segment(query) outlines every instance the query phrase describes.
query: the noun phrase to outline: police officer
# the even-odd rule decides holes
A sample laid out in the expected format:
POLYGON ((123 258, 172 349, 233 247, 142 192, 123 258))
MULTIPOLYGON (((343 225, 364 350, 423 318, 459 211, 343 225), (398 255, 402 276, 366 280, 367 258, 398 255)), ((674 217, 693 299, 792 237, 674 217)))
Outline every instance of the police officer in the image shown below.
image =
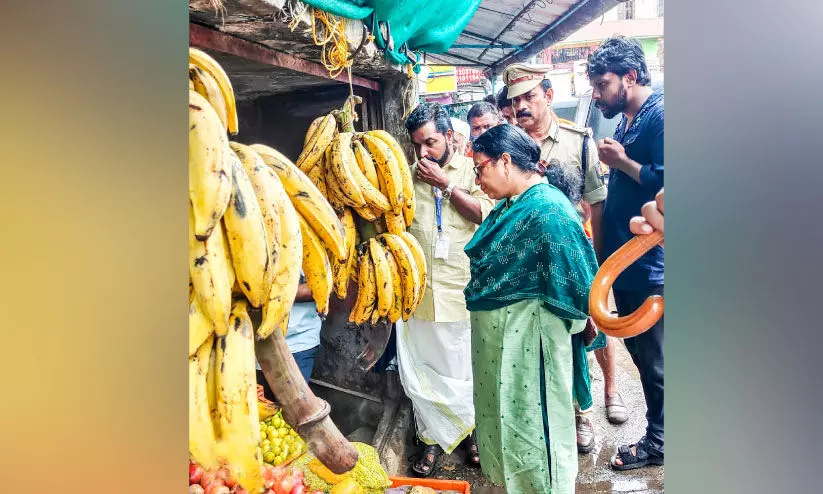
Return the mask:
MULTIPOLYGON (((548 76, 549 66, 515 63, 504 69, 503 80, 507 87, 507 96, 512 102, 512 109, 518 125, 541 146, 541 158, 547 162, 551 159, 557 159, 566 166, 575 167, 584 175, 583 199, 591 208, 591 221, 595 242, 595 251, 600 255, 599 232, 604 200, 607 194, 604 169, 599 160, 596 144, 592 138, 590 129, 580 128, 565 120, 561 121, 552 110, 553 90, 548 76)), ((588 452, 594 447, 594 434, 590 418, 592 404, 587 361, 576 352, 576 372, 585 376, 585 383, 575 378, 575 390, 586 390, 575 394, 579 404, 576 408, 577 443, 579 452, 588 452)), ((616 364, 613 342, 606 340, 606 346, 594 352, 604 374, 607 416, 610 422, 619 424, 628 420, 627 410, 617 389, 615 380, 616 364)), ((583 340, 583 334, 573 335, 573 348, 579 348, 583 340)), ((578 212, 583 215, 583 208, 578 204, 578 212)))

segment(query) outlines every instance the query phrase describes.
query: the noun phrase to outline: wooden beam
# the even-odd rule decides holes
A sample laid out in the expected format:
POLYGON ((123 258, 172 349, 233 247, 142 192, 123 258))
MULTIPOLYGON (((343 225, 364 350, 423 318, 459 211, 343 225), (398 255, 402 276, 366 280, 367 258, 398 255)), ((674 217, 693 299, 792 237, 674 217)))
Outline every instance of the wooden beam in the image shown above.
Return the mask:
MULTIPOLYGON (((190 30, 189 41, 191 46, 213 50, 229 54, 268 65, 284 68, 306 74, 337 81, 348 84, 349 80, 345 71, 336 77, 332 77, 323 65, 298 58, 240 38, 196 24, 189 23, 190 30)), ((351 81, 353 85, 376 91, 380 91, 380 83, 369 79, 353 75, 351 81)))

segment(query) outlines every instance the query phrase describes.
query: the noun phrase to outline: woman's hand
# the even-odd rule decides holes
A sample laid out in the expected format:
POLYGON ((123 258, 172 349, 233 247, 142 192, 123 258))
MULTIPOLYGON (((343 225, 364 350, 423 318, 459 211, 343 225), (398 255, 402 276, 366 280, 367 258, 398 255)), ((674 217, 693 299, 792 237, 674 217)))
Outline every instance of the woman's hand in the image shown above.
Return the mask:
MULTIPOLYGON (((664 191, 662 188, 656 196, 654 201, 649 202, 644 205, 641 210, 642 216, 632 218, 630 222, 630 228, 631 232, 637 235, 649 234, 655 231, 664 232, 664 191)), ((662 240, 659 245, 663 247, 662 240)))

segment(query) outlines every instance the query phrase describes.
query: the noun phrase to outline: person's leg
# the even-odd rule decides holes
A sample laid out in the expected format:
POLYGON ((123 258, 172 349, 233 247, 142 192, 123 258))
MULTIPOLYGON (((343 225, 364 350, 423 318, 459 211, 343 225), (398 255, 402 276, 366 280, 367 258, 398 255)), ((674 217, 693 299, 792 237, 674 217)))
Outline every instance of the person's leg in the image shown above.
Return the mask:
POLYGON ((573 369, 573 388, 577 449, 579 453, 587 453, 593 449, 595 442, 593 426, 591 420, 593 405, 587 355, 583 333, 571 334, 573 369))
POLYGON ((627 410, 621 396, 618 391, 616 383, 616 356, 613 338, 606 336, 606 345, 604 348, 595 350, 595 356, 603 373, 604 381, 604 395, 608 421, 614 424, 622 424, 628 420, 627 410))
MULTIPOLYGON (((637 445, 630 445, 624 453, 618 454, 612 463, 616 466, 624 466, 623 458, 630 456, 643 460, 636 463, 642 463, 648 458, 648 463, 662 464, 664 452, 664 357, 663 352, 664 330, 664 318, 661 318, 653 327, 637 336, 625 340, 626 346, 640 374, 641 382, 647 407, 647 427, 646 434, 637 445)), ((659 286, 636 292, 615 291, 615 300, 620 316, 628 315, 638 308, 649 295, 663 295, 664 286, 659 286)))
POLYGON ((319 345, 306 351, 297 352, 292 354, 303 376, 308 384, 312 373, 314 362, 319 351, 319 345))

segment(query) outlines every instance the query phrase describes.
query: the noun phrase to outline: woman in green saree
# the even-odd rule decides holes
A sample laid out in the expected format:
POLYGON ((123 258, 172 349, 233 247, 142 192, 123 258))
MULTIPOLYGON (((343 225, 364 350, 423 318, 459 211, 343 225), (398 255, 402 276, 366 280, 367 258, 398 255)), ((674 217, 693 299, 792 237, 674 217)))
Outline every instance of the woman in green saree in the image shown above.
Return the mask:
POLYGON ((490 480, 505 487, 510 494, 531 493, 573 494, 577 470, 577 457, 572 385, 573 380, 571 335, 583 331, 588 315, 588 295, 597 267, 594 251, 586 236, 578 214, 563 193, 546 182, 539 159, 540 150, 531 138, 515 126, 505 124, 490 129, 473 142, 476 179, 485 193, 499 201, 464 249, 470 259, 471 279, 465 290, 467 306, 471 313, 473 370, 477 436, 483 470, 490 480))

